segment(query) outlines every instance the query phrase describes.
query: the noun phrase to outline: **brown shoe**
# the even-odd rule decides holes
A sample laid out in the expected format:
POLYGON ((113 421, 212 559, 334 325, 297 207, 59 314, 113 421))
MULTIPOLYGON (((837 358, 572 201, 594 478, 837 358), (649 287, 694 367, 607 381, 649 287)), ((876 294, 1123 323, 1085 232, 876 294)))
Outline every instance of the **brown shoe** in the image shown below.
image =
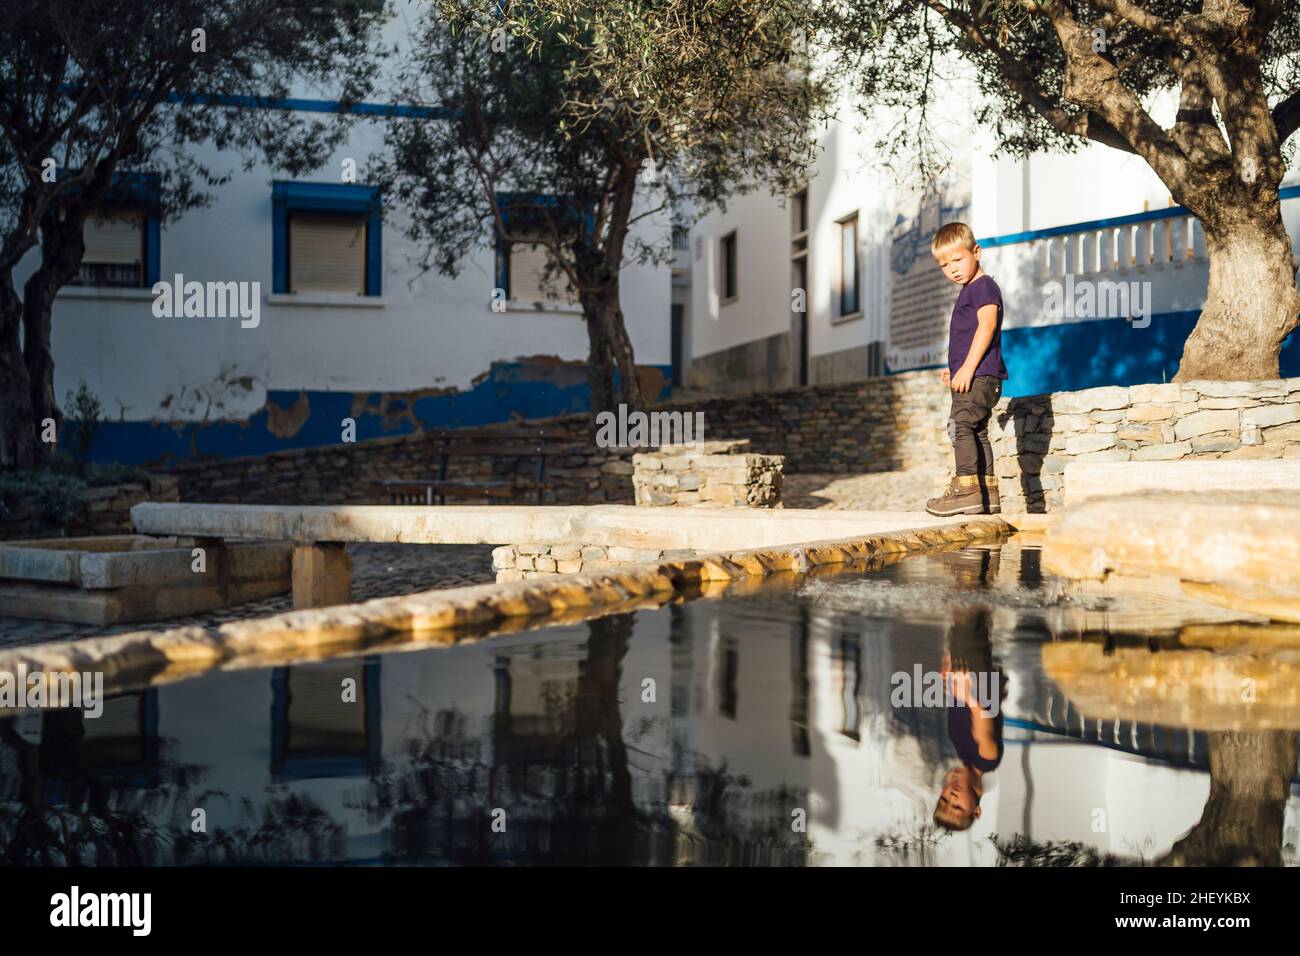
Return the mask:
POLYGON ((927 500, 926 511, 933 516, 944 517, 967 514, 985 514, 985 494, 978 475, 954 476, 942 497, 927 500))
POLYGON ((985 496, 986 514, 1000 514, 1000 498, 997 475, 981 476, 981 486, 985 496))

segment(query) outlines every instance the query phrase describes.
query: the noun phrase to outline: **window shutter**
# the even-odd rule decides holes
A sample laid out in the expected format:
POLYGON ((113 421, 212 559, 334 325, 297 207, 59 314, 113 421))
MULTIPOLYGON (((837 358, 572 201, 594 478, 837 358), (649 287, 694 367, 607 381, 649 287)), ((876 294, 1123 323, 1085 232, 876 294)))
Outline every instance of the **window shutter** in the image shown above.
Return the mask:
POLYGON ((291 292, 338 292, 365 295, 366 220, 359 217, 292 214, 289 221, 289 275, 291 292))
POLYGON ((353 662, 330 663, 304 668, 290 668, 288 677, 289 707, 288 717, 289 745, 291 750, 315 750, 341 752, 364 752, 366 745, 365 709, 361 696, 364 692, 364 666, 353 662), (358 692, 358 703, 341 703, 340 688, 344 678, 354 678, 358 692))
POLYGON ((143 217, 137 213, 106 213, 103 219, 99 215, 87 217, 83 229, 85 248, 83 263, 92 264, 127 265, 140 265, 143 261, 143 217))
POLYGON ((545 302, 573 304, 577 301, 567 277, 562 271, 552 271, 549 281, 545 281, 550 254, 545 244, 516 241, 509 246, 510 300, 524 302, 545 302))

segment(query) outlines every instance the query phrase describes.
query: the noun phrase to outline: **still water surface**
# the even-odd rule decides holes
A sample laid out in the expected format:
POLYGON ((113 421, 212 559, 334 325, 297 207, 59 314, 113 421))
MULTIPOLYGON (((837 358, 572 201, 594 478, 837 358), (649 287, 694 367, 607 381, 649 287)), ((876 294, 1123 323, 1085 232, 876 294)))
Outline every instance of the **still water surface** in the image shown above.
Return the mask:
MULTIPOLYGON (((0 722, 0 860, 12 864, 239 863, 949 865, 1295 862, 1297 708, 1220 694, 1205 706, 1196 684, 1294 659, 1285 639, 1199 627, 1157 602, 1068 592, 1040 571, 1038 548, 1013 542, 913 557, 877 570, 808 577, 749 596, 697 601, 438 648, 387 652, 287 667, 229 670, 112 698, 96 721, 70 711, 34 712, 0 722), (995 719, 961 712, 913 689, 956 660, 999 692, 995 719), (1191 690, 1154 709, 1113 673, 1117 660, 1191 690), (971 822, 965 830, 935 824, 942 796, 948 821, 971 822)), ((1272 701, 1298 690, 1273 683, 1272 701)))

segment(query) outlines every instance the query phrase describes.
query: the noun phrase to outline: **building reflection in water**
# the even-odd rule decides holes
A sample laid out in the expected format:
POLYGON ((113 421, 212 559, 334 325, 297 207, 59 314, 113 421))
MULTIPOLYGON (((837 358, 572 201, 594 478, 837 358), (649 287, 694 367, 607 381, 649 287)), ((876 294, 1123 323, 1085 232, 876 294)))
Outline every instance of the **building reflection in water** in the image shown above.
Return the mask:
MULTIPOLYGON (((1294 732, 1212 732, 1082 716, 1041 669, 1041 648, 1048 639, 1037 549, 983 547, 903 561, 871 574, 802 580, 785 593, 689 603, 435 649, 340 659, 273 669, 223 672, 109 700, 98 723, 69 711, 0 719, 0 856, 11 863, 314 862, 705 864, 1099 862, 1108 858, 1186 863, 1290 862, 1298 804, 1291 794, 1296 758, 1294 732), (894 706, 891 674, 941 670, 946 659, 966 669, 1006 672, 996 766, 985 771, 980 816, 968 830, 948 833, 931 818, 948 770, 967 765, 944 708, 894 706), (207 811, 207 833, 190 831, 195 806, 207 811), (1105 810, 1106 828, 1093 828, 1096 809, 1105 810)), ((1132 647, 1132 637, 1111 634, 1087 638, 1132 647)), ((1157 653, 1184 653, 1169 641, 1157 653)))

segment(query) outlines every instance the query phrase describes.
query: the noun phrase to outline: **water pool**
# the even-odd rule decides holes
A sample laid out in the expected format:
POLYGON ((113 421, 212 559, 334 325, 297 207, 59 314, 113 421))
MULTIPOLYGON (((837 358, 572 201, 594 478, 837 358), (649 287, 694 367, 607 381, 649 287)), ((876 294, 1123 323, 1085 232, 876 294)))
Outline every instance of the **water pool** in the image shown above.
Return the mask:
POLYGON ((1014 541, 910 557, 882 568, 795 578, 748 596, 722 596, 434 648, 393 650, 283 667, 241 667, 118 695, 94 721, 73 710, 27 713, 0 721, 0 860, 13 864, 243 863, 933 865, 1295 862, 1297 693, 1300 640, 1292 629, 1236 624, 1156 600, 1071 591, 1040 571, 1038 547, 1014 541), (935 809, 969 750, 952 708, 912 690, 943 669, 944 656, 976 662, 1005 688, 992 729, 998 756, 980 779, 979 815, 966 830, 936 825, 935 809))

